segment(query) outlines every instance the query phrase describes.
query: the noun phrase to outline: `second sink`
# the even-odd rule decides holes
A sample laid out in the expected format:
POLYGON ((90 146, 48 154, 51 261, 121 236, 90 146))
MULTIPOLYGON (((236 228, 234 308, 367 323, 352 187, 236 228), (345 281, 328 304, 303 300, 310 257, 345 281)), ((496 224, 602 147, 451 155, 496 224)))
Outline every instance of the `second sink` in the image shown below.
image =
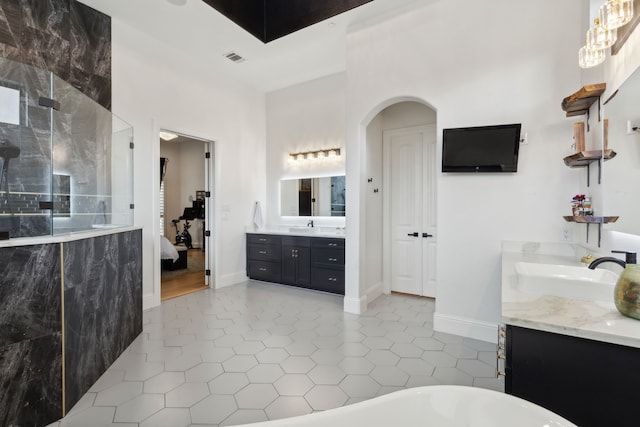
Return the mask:
POLYGON ((613 294, 618 275, 609 270, 601 269, 591 270, 585 267, 553 264, 542 264, 522 262, 517 262, 515 266, 517 280, 516 286, 524 292, 590 301, 598 301, 613 302, 613 294))

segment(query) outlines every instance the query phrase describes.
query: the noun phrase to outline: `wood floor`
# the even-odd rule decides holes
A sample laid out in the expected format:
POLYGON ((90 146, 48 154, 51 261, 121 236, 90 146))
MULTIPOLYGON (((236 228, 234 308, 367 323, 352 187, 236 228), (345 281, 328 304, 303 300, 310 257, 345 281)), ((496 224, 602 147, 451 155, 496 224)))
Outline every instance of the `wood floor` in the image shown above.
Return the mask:
MULTIPOLYGON (((208 289, 205 285, 205 278, 204 271, 200 271, 201 272, 188 273, 172 278, 166 279, 162 279, 161 284, 161 300, 165 300, 205 289, 208 289)), ((188 250, 188 258, 197 258, 204 259, 205 253, 199 250, 188 250)))

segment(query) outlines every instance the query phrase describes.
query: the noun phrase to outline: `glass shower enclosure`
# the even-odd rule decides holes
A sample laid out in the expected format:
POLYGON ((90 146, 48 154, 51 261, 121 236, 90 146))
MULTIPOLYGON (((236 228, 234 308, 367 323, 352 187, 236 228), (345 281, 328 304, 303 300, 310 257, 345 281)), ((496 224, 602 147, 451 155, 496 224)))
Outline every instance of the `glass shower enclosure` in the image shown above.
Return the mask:
POLYGON ((67 234, 97 229, 129 226, 133 224, 133 128, 125 122, 72 86, 50 72, 0 57, 0 238, 12 238, 67 234))

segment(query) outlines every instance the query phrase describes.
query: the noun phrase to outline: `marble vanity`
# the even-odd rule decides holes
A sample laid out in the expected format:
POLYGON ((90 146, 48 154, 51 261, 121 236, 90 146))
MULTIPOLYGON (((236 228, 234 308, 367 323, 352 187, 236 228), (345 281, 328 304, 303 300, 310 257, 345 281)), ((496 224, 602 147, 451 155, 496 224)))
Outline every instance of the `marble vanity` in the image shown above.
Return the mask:
MULTIPOLYGON (((640 321, 625 317, 616 310, 613 301, 613 286, 609 301, 590 300, 582 295, 578 297, 563 297, 523 289, 516 273, 516 264, 522 262, 538 264, 587 267, 579 262, 584 251, 579 247, 568 244, 552 244, 503 242, 502 263, 502 322, 506 324, 505 361, 505 391, 550 409, 582 427, 612 425, 619 427, 637 425, 637 417, 630 409, 635 407, 637 386, 640 382, 640 372, 637 368, 637 362, 640 358, 640 321)), ((615 274, 622 270, 614 265, 615 274)))
POLYGON ((302 227, 283 227, 264 230, 246 231, 247 276, 252 279, 301 287, 321 291, 344 295, 345 238, 343 229, 302 227))
POLYGON ((63 417, 136 337, 142 330, 142 231, 136 227, 122 227, 53 236, 29 237, 0 241, 0 360, 0 425, 45 426, 63 417))

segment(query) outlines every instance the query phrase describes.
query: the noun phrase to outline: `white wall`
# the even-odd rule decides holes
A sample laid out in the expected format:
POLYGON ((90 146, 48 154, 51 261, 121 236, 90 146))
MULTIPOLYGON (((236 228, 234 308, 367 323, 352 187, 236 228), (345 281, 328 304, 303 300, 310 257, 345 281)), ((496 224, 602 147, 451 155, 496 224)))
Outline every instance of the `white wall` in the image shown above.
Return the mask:
POLYGON ((558 241, 563 225, 562 215, 566 213, 567 197, 578 188, 577 176, 561 162, 572 138, 572 122, 565 119, 560 107, 562 98, 576 90, 580 82, 576 53, 584 36, 581 31, 582 2, 545 0, 534 2, 449 0, 430 3, 423 8, 349 35, 347 50, 347 175, 351 184, 347 206, 347 253, 345 310, 357 312, 367 306, 364 291, 365 266, 360 263, 365 245, 366 126, 379 111, 400 99, 415 97, 432 106, 437 112, 439 157, 442 128, 520 122, 528 136, 528 145, 522 146, 518 174, 438 174, 438 234, 437 289, 435 325, 437 329, 484 339, 495 340, 495 324, 500 321, 500 253, 502 240, 558 241))
POLYGON ((212 179, 217 184, 213 202, 216 220, 212 229, 216 246, 215 250, 206 253, 216 253, 214 282, 217 287, 231 284, 245 279, 245 257, 244 228, 251 223, 255 200, 265 200, 265 99, 263 94, 241 84, 217 70, 206 69, 195 57, 187 57, 162 45, 117 19, 112 19, 113 112, 133 125, 136 148, 134 153, 135 181, 135 224, 143 226, 143 291, 145 308, 159 304, 159 232, 158 228, 159 150, 158 132, 162 128, 204 139, 215 140, 215 174, 212 179))
MULTIPOLYGON (((280 212, 280 179, 320 176, 345 175, 345 126, 346 108, 345 99, 346 77, 344 72, 269 93, 266 98, 267 112, 267 191, 268 198, 266 221, 267 226, 288 225, 306 225, 308 218, 281 217, 280 212), (323 149, 328 148, 340 148, 343 154, 337 159, 308 160, 293 162, 288 161, 288 154, 323 149)), ((344 217, 323 218, 314 219, 316 226, 344 226, 345 221, 344 217)), ((351 180, 347 176, 347 200, 350 190, 351 180)))

